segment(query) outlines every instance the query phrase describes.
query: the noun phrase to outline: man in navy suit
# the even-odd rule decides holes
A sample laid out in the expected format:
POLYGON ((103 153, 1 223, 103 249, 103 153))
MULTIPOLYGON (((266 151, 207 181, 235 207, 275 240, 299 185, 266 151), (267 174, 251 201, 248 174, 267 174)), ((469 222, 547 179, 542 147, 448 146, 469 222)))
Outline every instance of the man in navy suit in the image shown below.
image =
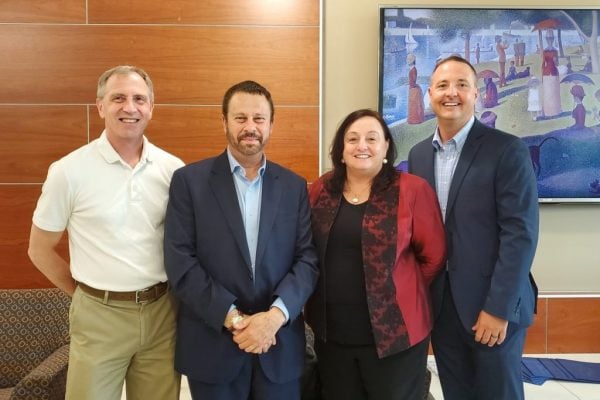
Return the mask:
POLYGON ((223 126, 228 142, 227 149, 219 156, 191 164, 176 171, 172 180, 165 224, 165 264, 169 280, 180 302, 176 351, 176 369, 187 376, 193 398, 215 400, 226 399, 235 400, 300 399, 300 378, 304 367, 305 339, 302 308, 315 286, 318 274, 316 253, 312 241, 306 181, 292 172, 266 159, 264 151, 273 127, 274 106, 269 91, 256 82, 245 81, 230 87, 223 99, 223 126))
POLYGON ((437 128, 434 135, 414 146, 409 153, 409 171, 428 180, 437 193, 445 222, 448 246, 447 268, 431 286, 436 319, 432 335, 432 343, 445 400, 476 400, 493 399, 516 400, 524 398, 520 364, 527 327, 531 324, 536 303, 537 291, 530 270, 538 240, 538 210, 536 182, 527 147, 519 138, 486 126, 474 118, 475 101, 478 95, 476 72, 466 60, 453 56, 439 62, 432 73, 429 91, 432 109, 437 117, 437 128))

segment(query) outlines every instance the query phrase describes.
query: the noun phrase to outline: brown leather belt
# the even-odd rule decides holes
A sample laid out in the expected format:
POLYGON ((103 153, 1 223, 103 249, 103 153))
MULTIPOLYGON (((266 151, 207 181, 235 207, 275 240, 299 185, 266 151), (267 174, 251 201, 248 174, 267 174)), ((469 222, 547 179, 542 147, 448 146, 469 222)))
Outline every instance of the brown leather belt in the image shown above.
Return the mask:
POLYGON ((168 290, 168 282, 160 282, 152 286, 140 290, 127 292, 107 291, 102 290, 91 287, 81 282, 78 282, 78 286, 86 293, 92 296, 105 300, 134 301, 135 303, 142 304, 153 302, 163 296, 168 290))

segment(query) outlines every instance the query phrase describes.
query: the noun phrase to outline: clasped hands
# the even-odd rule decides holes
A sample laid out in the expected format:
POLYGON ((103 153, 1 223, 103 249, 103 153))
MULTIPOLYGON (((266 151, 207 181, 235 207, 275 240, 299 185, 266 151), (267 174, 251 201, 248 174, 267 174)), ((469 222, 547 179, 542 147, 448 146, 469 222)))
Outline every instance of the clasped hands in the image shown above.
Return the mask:
POLYGON ((270 311, 256 313, 251 315, 244 315, 237 310, 233 310, 228 313, 226 317, 224 326, 232 332, 234 341, 240 349, 248 353, 261 354, 267 352, 271 346, 276 345, 276 333, 285 322, 285 316, 279 308, 275 307, 271 307, 270 311))

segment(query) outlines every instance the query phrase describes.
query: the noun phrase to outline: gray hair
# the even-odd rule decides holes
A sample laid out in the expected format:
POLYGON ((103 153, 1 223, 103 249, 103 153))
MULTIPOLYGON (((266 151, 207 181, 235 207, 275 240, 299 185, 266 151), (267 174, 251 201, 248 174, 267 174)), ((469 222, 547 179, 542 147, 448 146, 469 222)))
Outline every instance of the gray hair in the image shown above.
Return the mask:
POLYGON ((107 82, 111 76, 116 75, 125 75, 136 74, 140 76, 144 80, 148 87, 149 93, 150 102, 153 103, 154 101, 153 84, 151 80, 149 75, 142 69, 138 67, 134 66, 126 65, 121 65, 110 69, 106 71, 100 76, 98 80, 97 93, 97 98, 102 99, 106 92, 106 88, 107 82))

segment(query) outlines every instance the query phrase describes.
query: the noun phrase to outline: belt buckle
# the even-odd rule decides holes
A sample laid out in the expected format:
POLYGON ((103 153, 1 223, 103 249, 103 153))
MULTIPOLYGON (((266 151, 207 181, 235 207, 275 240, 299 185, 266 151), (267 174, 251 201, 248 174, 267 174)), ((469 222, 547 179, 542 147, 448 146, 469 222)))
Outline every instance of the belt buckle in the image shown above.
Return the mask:
POLYGON ((149 288, 139 289, 141 290, 136 290, 135 295, 135 300, 136 304, 145 304, 151 301, 149 300, 140 300, 140 294, 142 294, 151 290, 156 289, 153 287, 147 287, 149 288))

